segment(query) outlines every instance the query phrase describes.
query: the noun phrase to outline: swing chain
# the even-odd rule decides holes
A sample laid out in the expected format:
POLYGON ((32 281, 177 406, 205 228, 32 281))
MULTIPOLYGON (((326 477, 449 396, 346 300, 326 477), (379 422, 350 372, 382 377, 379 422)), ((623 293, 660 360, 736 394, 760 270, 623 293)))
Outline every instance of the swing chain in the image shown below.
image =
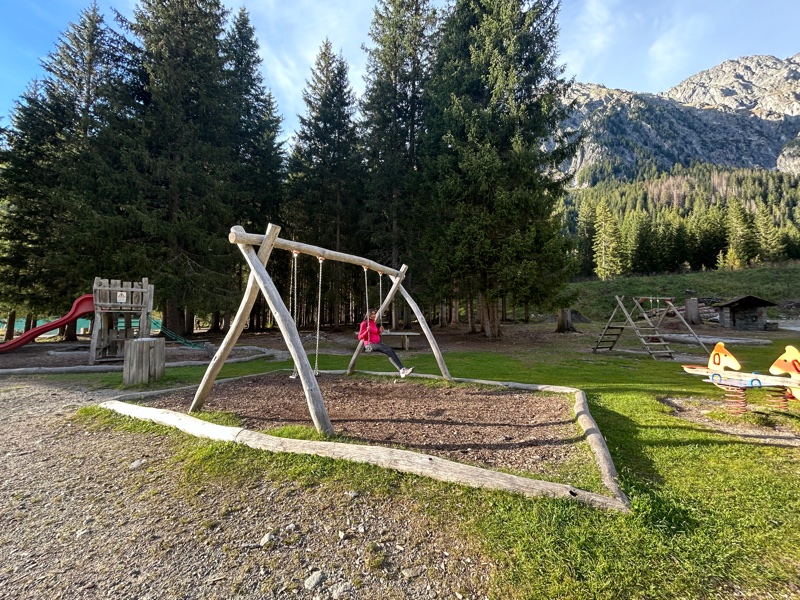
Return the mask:
POLYGON ((379 276, 379 308, 378 321, 379 327, 382 327, 382 310, 381 310, 383 302, 382 284, 383 276, 383 272, 378 272, 379 276))
MULTIPOLYGON (((290 313, 297 328, 298 314, 298 293, 297 270, 299 251, 292 250, 292 269, 290 279, 290 304, 291 306, 290 313)), ((290 378, 295 379, 298 375, 297 366, 295 362, 290 378)))
POLYGON ((314 372, 315 376, 319 376, 318 364, 319 352, 320 329, 322 294, 322 276, 324 257, 318 257, 319 265, 320 269, 319 274, 317 314, 316 321, 316 337, 315 360, 314 372))

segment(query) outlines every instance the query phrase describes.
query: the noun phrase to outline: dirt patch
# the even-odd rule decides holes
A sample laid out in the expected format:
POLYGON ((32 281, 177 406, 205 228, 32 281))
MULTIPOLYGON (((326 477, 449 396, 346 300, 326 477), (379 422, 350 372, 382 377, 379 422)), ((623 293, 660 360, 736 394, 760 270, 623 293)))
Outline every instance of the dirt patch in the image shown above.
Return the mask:
POLYGON ((663 403, 674 409, 673 416, 695 423, 700 424, 717 431, 749 440, 755 443, 768 445, 800 447, 800 435, 794 430, 788 427, 777 424, 773 427, 762 427, 746 423, 728 423, 707 417, 708 412, 725 410, 724 402, 710 399, 692 398, 676 398, 670 397, 658 399, 663 403))
MULTIPOLYGON (((428 384, 409 379, 342 377, 321 374, 318 380, 330 418, 336 432, 362 443, 406 448, 484 467, 506 469, 542 476, 573 457, 583 436, 574 419, 571 397, 489 388, 485 386, 428 384)), ((245 428, 255 430, 266 430, 285 425, 299 424, 313 426, 300 380, 290 378, 288 373, 280 372, 216 385, 203 410, 233 412, 241 417, 245 428)), ((148 405, 186 412, 192 400, 193 392, 180 392, 156 399, 148 405)))

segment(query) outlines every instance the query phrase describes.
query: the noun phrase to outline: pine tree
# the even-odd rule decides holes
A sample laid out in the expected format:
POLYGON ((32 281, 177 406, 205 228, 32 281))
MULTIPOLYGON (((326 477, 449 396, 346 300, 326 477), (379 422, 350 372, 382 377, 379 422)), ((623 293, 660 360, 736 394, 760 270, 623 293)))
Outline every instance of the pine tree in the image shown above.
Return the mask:
MULTIPOLYGON (((306 115, 300 117, 300 126, 288 165, 288 199, 284 217, 288 222, 291 235, 313 244, 338 251, 359 254, 362 241, 358 234, 358 224, 363 204, 361 190, 363 177, 361 157, 354 119, 356 100, 348 79, 348 66, 343 57, 334 55, 330 41, 326 39, 322 45, 303 96, 307 110, 306 115)), ((326 278, 326 291, 333 307, 331 314, 334 327, 339 323, 339 299, 347 292, 340 265, 335 265, 333 274, 326 278)))
POLYGON ((222 41, 226 14, 219 0, 142 0, 127 25, 140 46, 142 86, 140 114, 129 139, 127 175, 134 183, 137 203, 128 208, 140 221, 148 243, 142 249, 152 270, 149 275, 156 288, 156 300, 163 312, 166 326, 180 333, 184 331, 184 309, 210 311, 232 298, 224 290, 235 289, 233 275, 239 260, 227 240, 227 232, 233 220, 231 176, 237 166, 229 132, 236 130, 236 113, 231 107, 222 41))
POLYGON ((728 204, 726 219, 728 245, 724 261, 725 266, 732 269, 739 269, 746 268, 757 255, 758 247, 751 216, 746 212, 738 199, 732 199, 728 204))
POLYGON ((785 258, 785 245, 781 238, 780 232, 774 221, 767 205, 760 205, 757 211, 754 224, 758 247, 758 255, 761 261, 774 262, 781 260, 785 258))
POLYGON ((223 44, 226 61, 226 87, 229 94, 234 120, 230 133, 236 163, 231 178, 234 190, 234 202, 235 220, 248 230, 257 231, 263 230, 266 224, 277 219, 282 192, 285 159, 279 138, 281 121, 273 95, 266 89, 260 70, 262 61, 258 54, 258 43, 247 11, 242 7, 237 14, 223 44))
POLYGON ((372 243, 377 245, 378 259, 395 268, 400 268, 400 256, 408 254, 412 231, 411 221, 413 201, 419 189, 420 155, 423 115, 423 96, 429 75, 435 12, 429 8, 429 0, 378 0, 369 34, 374 46, 366 49, 368 60, 365 92, 361 107, 364 120, 364 141, 367 159, 369 195, 365 213, 369 216, 364 228, 372 234, 372 243))
POLYGON ((575 245, 577 254, 578 270, 579 274, 583 276, 591 276, 594 272, 594 260, 593 249, 594 239, 596 232, 595 222, 596 218, 596 206, 590 201, 585 200, 579 203, 576 222, 576 240, 575 245))
POLYGON ((61 36, 55 48, 42 63, 46 75, 42 81, 33 83, 16 104, 8 137, 7 163, 2 175, 6 205, 0 216, 0 234, 6 241, 0 252, 0 271, 4 297, 36 313, 59 314, 64 312, 76 296, 87 291, 102 264, 102 253, 93 251, 104 232, 93 229, 94 184, 98 175, 91 169, 93 145, 104 124, 104 109, 116 68, 113 53, 113 33, 105 25, 96 4, 92 4, 61 36))
POLYGON ((612 279, 622 274, 623 264, 623 253, 620 230, 616 219, 605 202, 600 202, 597 206, 596 219, 595 223, 596 233, 593 246, 595 267, 595 273, 603 281, 612 279))
MULTIPOLYGON (((563 100, 568 87, 556 62, 557 2, 548 0, 532 3, 515 0, 458 0, 444 21, 430 87, 426 167, 427 178, 435 203, 425 219, 433 252, 432 260, 439 277, 455 288, 465 281, 474 281, 483 306, 491 309, 503 296, 512 296, 520 303, 545 304, 556 296, 572 269, 554 206, 564 194, 568 179, 557 170, 576 148, 559 128, 566 115, 563 100)), ((488 310, 484 324, 488 337, 501 336, 498 310, 488 310)))

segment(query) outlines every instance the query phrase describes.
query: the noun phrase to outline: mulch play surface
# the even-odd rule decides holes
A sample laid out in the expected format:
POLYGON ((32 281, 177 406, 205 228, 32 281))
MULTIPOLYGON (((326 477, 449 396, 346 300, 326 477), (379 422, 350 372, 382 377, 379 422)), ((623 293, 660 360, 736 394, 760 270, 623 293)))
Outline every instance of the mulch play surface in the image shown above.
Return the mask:
MULTIPOLYGON (((514 470, 542 476, 578 451, 576 443, 584 438, 574 419, 571 397, 462 384, 454 385, 424 383, 413 379, 346 377, 321 374, 318 380, 330 418, 336 433, 366 444, 400 447, 480 466, 514 470)), ((238 414, 245 428, 262 431, 286 425, 299 424, 313 426, 300 380, 291 378, 285 371, 215 385, 202 410, 209 411, 225 411, 238 414)), ((186 390, 147 402, 149 406, 187 412, 194 393, 186 390)))

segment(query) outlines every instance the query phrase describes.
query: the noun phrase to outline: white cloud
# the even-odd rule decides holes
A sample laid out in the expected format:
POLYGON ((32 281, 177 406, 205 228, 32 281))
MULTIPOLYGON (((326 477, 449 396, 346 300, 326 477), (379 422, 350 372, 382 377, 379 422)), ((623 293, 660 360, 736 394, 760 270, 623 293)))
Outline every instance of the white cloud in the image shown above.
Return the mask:
MULTIPOLYGON (((350 83, 358 95, 362 92, 366 58, 360 46, 368 41, 368 32, 373 13, 371 3, 364 0, 329 0, 323 3, 316 0, 245 0, 244 5, 248 11, 259 41, 265 82, 276 97, 278 108, 284 117, 284 134, 291 134, 297 125, 296 115, 304 113, 305 107, 302 101, 302 94, 323 41, 327 38, 331 41, 334 52, 343 54, 350 68, 349 75, 350 83)), ((232 7, 229 0, 225 3, 232 7)))
POLYGON ((569 72, 576 74, 579 80, 586 80, 588 75, 585 71, 589 65, 596 62, 599 56, 606 52, 612 45, 622 20, 618 14, 614 14, 620 0, 586 0, 577 14, 562 13, 562 52, 561 57, 567 64, 569 72))
POLYGON ((648 49, 648 61, 647 76, 650 83, 654 88, 664 90, 678 83, 677 79, 681 78, 687 71, 687 66, 697 54, 704 41, 708 28, 708 21, 705 15, 697 14, 690 15, 674 15, 666 24, 662 31, 648 49))

